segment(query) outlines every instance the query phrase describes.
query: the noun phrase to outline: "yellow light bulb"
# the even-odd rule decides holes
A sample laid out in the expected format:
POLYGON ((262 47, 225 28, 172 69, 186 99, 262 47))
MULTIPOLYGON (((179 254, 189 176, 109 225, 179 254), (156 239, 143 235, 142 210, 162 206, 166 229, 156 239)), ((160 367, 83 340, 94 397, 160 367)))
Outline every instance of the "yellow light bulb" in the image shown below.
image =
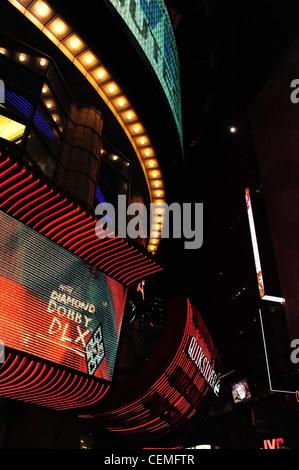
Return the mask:
POLYGON ((103 78, 105 74, 104 69, 103 71, 102 69, 98 71, 97 74, 98 78, 102 79, 103 78))
POLYGON ((38 15, 44 18, 45 17, 49 14, 49 9, 47 5, 42 2, 38 2, 35 7, 35 10, 38 15))
POLYGON ((93 59, 92 55, 87 55, 86 57, 85 55, 84 61, 88 64, 92 63, 93 59))

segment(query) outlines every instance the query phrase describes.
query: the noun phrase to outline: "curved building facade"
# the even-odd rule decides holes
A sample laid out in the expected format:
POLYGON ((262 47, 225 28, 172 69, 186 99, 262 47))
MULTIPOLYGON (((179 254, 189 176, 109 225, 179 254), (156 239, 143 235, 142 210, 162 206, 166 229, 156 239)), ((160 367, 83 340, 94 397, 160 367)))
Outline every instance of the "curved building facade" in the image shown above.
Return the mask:
MULTIPOLYGON (((198 311, 185 299, 168 300, 158 287, 163 270, 158 250, 166 217, 164 210, 173 175, 178 175, 184 161, 179 66, 174 36, 166 7, 162 1, 119 1, 87 2, 83 10, 69 2, 8 0, 1 3, 0 56, 1 101, 0 108, 0 247, 2 255, 0 313, 1 317, 0 338, 3 350, 0 366, 0 395, 6 404, 25 403, 42 414, 44 409, 52 409, 54 422, 63 416, 66 421, 55 425, 64 430, 72 419, 74 432, 70 447, 79 447, 83 430, 101 438, 101 444, 88 444, 90 438, 82 438, 81 447, 103 447, 113 437, 115 444, 142 447, 156 444, 163 437, 166 446, 184 446, 182 437, 178 438, 201 407, 208 393, 219 394, 218 374, 214 370, 217 350, 198 311), (145 212, 155 205, 150 230, 135 237, 121 231, 135 216, 127 210, 132 202, 141 205, 145 212), (115 225, 108 224, 110 213, 97 214, 98 206, 115 208, 115 225)), ((13 446, 8 432, 2 431, 2 447, 13 446)), ((58 447, 62 444, 48 437, 47 446, 58 447)), ((6 427, 14 426, 6 415, 6 427)), ((43 446, 31 441, 28 446, 43 446)))

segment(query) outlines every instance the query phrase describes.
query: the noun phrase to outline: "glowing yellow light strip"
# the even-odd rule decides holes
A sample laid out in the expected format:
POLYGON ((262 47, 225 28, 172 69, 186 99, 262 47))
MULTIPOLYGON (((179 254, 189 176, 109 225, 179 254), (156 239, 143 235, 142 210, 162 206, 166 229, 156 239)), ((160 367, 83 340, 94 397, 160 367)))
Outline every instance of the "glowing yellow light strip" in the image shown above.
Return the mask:
MULTIPOLYGON (((43 1, 9 0, 9 2, 23 14, 50 39, 77 68, 83 74, 115 116, 128 138, 138 158, 145 176, 150 196, 151 202, 161 204, 165 202, 165 192, 161 169, 153 147, 144 127, 124 93, 105 66, 93 51, 89 49, 82 39, 67 23, 63 18, 59 17, 50 5, 43 1)), ((164 214, 160 214, 159 220, 153 222, 159 225, 159 229, 150 235, 148 250, 155 254, 160 240, 164 214)))

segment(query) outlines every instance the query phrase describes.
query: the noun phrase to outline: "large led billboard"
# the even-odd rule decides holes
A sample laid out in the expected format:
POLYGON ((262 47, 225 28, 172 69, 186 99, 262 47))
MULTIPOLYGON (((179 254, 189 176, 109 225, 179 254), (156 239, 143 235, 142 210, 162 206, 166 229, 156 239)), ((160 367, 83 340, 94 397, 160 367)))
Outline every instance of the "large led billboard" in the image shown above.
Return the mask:
POLYGON ((0 337, 6 347, 41 358, 104 380, 112 381, 126 296, 126 287, 88 264, 72 253, 4 213, 0 211, 0 337))
POLYGON ((182 115, 181 100, 180 77, 180 70, 176 42, 168 12, 163 0, 105 0, 112 4, 122 18, 142 49, 159 80, 170 105, 177 126, 181 141, 182 143, 182 115))

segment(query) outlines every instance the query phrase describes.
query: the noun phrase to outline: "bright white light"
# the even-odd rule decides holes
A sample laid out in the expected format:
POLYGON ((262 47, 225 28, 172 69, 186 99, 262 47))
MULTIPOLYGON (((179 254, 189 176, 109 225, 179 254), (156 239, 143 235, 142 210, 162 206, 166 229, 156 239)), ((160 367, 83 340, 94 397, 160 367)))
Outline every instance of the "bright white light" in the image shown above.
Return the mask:
POLYGON ((250 195, 248 187, 245 192, 247 211, 250 229, 252 243, 254 258, 256 269, 258 284, 260 295, 262 299, 265 294, 264 284, 263 279, 260 258, 256 234, 254 221, 251 202, 250 195))
POLYGON ((271 301, 283 304, 285 303, 285 299, 281 297, 272 296, 268 295, 264 295, 262 298, 262 300, 264 300, 271 301))

